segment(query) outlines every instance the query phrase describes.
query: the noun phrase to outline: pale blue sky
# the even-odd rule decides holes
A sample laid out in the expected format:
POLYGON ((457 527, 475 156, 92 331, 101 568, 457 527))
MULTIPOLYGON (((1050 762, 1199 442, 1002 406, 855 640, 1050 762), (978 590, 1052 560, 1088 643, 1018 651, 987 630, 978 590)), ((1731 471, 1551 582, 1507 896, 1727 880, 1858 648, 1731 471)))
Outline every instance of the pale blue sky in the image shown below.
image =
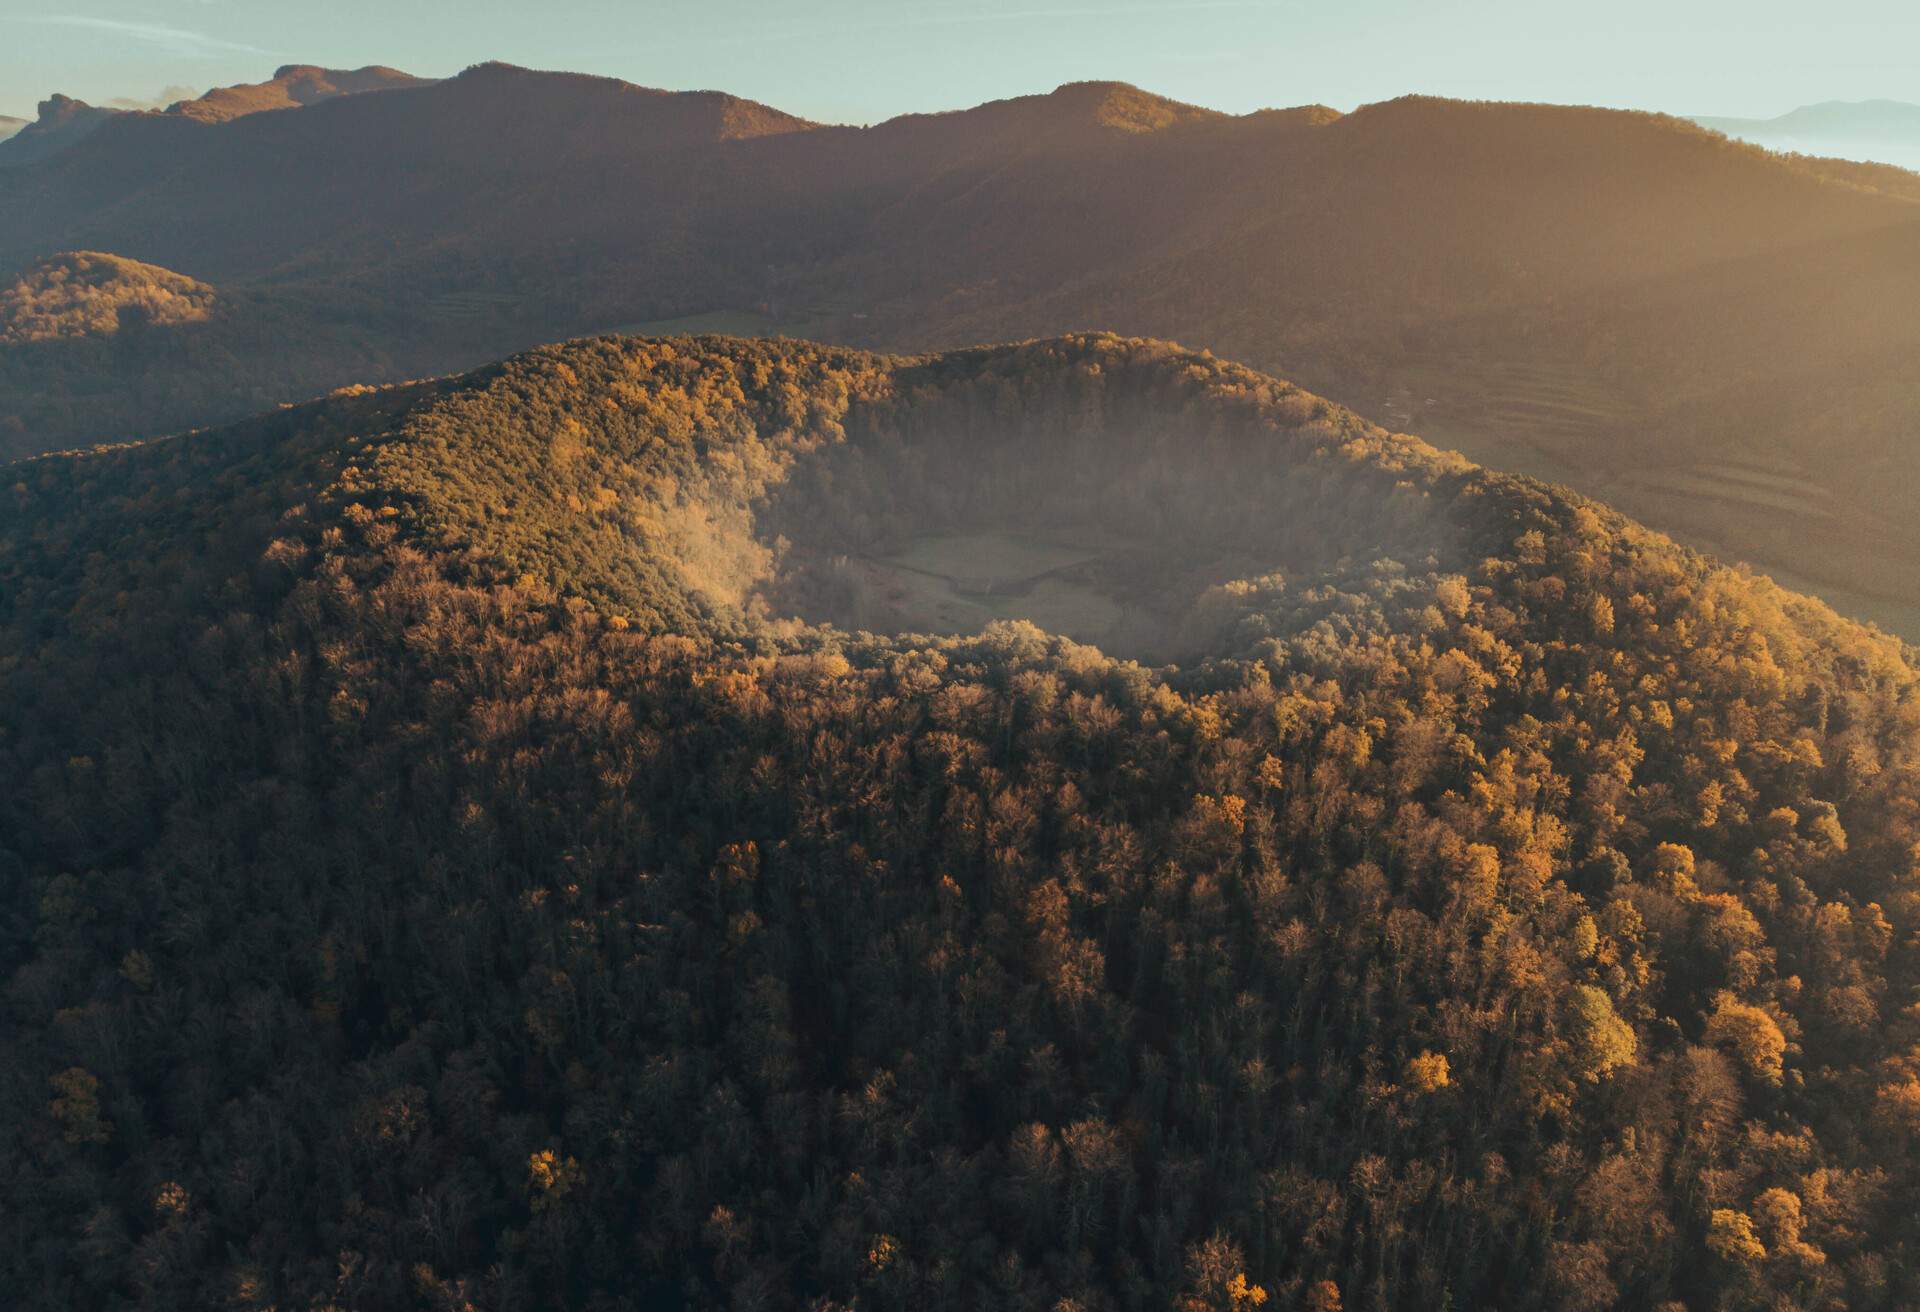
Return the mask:
POLYGON ((31 0, 0 0, 0 112, 30 116, 37 100, 56 89, 95 102, 264 78, 278 63, 391 64, 424 75, 443 75, 485 59, 606 74, 657 87, 727 89, 812 118, 871 122, 898 112, 954 108, 1085 78, 1120 78, 1175 97, 1233 111, 1318 101, 1343 108, 1408 92, 1650 108, 1686 113, 1768 116, 1812 101, 1879 97, 1920 101, 1920 4, 1912 0, 1333 0, 598 0, 31 0))

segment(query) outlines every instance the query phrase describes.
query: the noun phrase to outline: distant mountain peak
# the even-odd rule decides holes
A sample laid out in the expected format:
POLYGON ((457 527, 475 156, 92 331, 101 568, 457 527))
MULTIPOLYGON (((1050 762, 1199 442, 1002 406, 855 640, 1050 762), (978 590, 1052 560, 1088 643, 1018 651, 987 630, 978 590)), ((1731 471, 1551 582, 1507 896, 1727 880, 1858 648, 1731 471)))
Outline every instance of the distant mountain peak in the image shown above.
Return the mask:
MULTIPOLYGON (((276 69, 271 80, 282 81, 315 74, 337 76, 342 71, 312 64, 298 63, 283 65, 276 69)), ((417 81, 430 80, 415 78, 401 70, 386 65, 369 65, 353 71, 362 75, 384 75, 390 77, 417 81)))
POLYGON ((1282 108, 1265 108, 1254 111, 1245 116, 1249 120, 1259 122, 1290 122, 1310 126, 1323 126, 1341 120, 1345 115, 1335 108, 1318 103, 1282 108))
POLYGON ((1920 124, 1920 105, 1884 98, 1852 101, 1832 100, 1801 106, 1773 118, 1703 117, 1694 120, 1706 124, 1734 124, 1783 130, 1817 129, 1842 127, 1863 128, 1882 128, 1894 126, 1910 129, 1920 124))
POLYGON ((119 111, 94 106, 82 100, 55 91, 37 105, 38 121, 43 124, 55 123, 81 113, 91 111, 105 114, 119 111))
POLYGON ((1005 98, 957 110, 899 115, 878 126, 884 131, 917 133, 933 131, 943 143, 938 149, 972 153, 991 143, 1026 145, 1043 141, 1082 144, 1106 135, 1144 136, 1191 123, 1229 120, 1229 115, 1166 98, 1121 81, 1096 80, 1065 83, 1050 92, 1005 98))
POLYGON ((92 105, 64 94, 53 93, 37 105, 37 119, 0 139, 0 167, 30 163, 57 153, 89 135, 104 122, 122 115, 125 111, 92 105))
MULTIPOLYGON (((503 60, 485 60, 466 66, 455 76, 454 81, 472 81, 491 77, 506 76, 532 75, 535 70, 503 60)), ((593 77, 591 75, 563 74, 569 76, 593 77)), ((614 81, 618 79, 605 78, 595 80, 614 81)))
POLYGON ((1100 126, 1124 132, 1139 133, 1152 132, 1190 122, 1221 119, 1227 116, 1219 112, 1170 99, 1121 81, 1096 80, 1067 83, 1059 86, 1045 99, 1081 110, 1100 126))
POLYGON ((639 104, 657 106, 669 135, 695 140, 737 140, 812 129, 820 125, 764 104, 724 92, 709 90, 670 90, 647 87, 608 76, 532 69, 498 60, 474 64, 461 71, 449 84, 457 91, 492 96, 511 94, 557 106, 565 101, 572 109, 607 116, 632 114, 639 104))
POLYGON ((166 113, 205 122, 223 122, 254 113, 300 107, 345 95, 426 85, 432 80, 419 78, 396 69, 377 65, 352 70, 330 69, 305 63, 280 66, 270 81, 212 89, 201 97, 171 104, 166 113))

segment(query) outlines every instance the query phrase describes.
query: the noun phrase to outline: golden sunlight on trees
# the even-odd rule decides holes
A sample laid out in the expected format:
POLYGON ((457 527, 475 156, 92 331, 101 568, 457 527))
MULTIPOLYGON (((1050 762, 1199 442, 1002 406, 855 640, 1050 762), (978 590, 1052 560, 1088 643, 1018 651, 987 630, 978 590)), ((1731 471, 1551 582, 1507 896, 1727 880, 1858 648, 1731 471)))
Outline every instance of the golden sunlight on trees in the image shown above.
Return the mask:
POLYGON ((1809 1266, 1817 1266, 1825 1262, 1825 1254, 1802 1240, 1804 1227, 1802 1200, 1794 1193, 1783 1188, 1775 1187, 1764 1191, 1753 1200, 1750 1209, 1755 1229, 1762 1238, 1767 1250, 1776 1257, 1787 1259, 1809 1266))
POLYGON ((1268 1292, 1261 1286, 1251 1282, 1241 1268, 1244 1258, 1238 1246, 1222 1235, 1216 1235, 1190 1250, 1187 1260, 1188 1291, 1175 1304, 1184 1312, 1252 1312, 1268 1303, 1268 1292))
POLYGON ((1782 1078, 1786 1039, 1777 1022, 1761 1008, 1738 1001, 1731 993, 1723 991, 1715 995, 1713 1009, 1706 1019, 1705 1036, 1708 1042, 1730 1051, 1752 1077, 1766 1084, 1779 1084, 1782 1078))
POLYGON ((1423 1052, 1407 1060, 1405 1071, 1405 1079, 1408 1086, 1422 1094, 1431 1094, 1447 1087, 1451 1084, 1449 1063, 1445 1055, 1431 1052, 1423 1052))
POLYGON ((1343 1302, 1339 1286, 1331 1280, 1321 1280, 1312 1285, 1307 1294, 1305 1305, 1307 1312, 1343 1312, 1343 1302))
POLYGON ((1590 985, 1573 985, 1570 996, 1570 1014, 1572 1022, 1577 1066, 1587 1080, 1597 1081, 1611 1074, 1619 1067, 1634 1060, 1637 1045, 1633 1030, 1616 1013, 1611 1000, 1603 990, 1590 985))
POLYGON ((184 1220, 187 1215, 191 1204, 191 1196, 185 1188, 176 1182, 168 1181, 162 1183, 154 1192, 153 1209, 157 1217, 163 1222, 184 1220))
POLYGON ((563 1158, 552 1148, 535 1151, 528 1159, 527 1177, 532 1209, 537 1213, 559 1205, 584 1179, 584 1172, 575 1159, 570 1156, 563 1158))
POLYGON ((1764 1259, 1768 1252, 1756 1235, 1751 1218, 1742 1212, 1730 1209, 1714 1209, 1710 1216, 1707 1238, 1708 1249, 1724 1261, 1735 1264, 1756 1262, 1764 1259))

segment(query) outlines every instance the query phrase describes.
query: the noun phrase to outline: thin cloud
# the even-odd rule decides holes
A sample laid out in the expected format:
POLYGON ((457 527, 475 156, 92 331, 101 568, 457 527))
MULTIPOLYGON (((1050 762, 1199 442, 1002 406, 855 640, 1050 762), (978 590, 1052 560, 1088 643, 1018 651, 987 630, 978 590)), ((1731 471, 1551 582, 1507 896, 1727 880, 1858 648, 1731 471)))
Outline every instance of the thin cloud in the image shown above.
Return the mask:
POLYGON ((105 102, 108 107, 132 111, 164 109, 177 102, 194 98, 201 93, 188 85, 169 85, 152 98, 117 97, 105 102))
POLYGON ((21 18, 26 22, 83 29, 115 35, 175 55, 185 57, 208 57, 231 53, 266 54, 272 53, 259 47, 189 30, 158 24, 74 15, 40 15, 21 18))

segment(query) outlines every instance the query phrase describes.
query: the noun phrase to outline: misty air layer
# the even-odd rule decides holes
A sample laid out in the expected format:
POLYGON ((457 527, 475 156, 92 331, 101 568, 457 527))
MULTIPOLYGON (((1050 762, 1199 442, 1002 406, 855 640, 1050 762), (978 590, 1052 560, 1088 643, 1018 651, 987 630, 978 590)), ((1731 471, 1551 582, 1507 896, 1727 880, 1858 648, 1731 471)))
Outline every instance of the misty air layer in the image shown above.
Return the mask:
MULTIPOLYGON (((0 1301, 25 1308, 1160 1309, 1879 1310, 1920 1302, 1920 527, 1920 178, 1895 167, 1736 142, 1759 129, 1612 111, 1422 98, 1229 116, 1112 82, 844 129, 740 99, 486 64, 445 80, 307 65, 145 110, 52 99, 0 149, 0 1141, 0 1301)), ((1818 106, 1768 130, 1859 133, 1899 108, 1818 106)))

